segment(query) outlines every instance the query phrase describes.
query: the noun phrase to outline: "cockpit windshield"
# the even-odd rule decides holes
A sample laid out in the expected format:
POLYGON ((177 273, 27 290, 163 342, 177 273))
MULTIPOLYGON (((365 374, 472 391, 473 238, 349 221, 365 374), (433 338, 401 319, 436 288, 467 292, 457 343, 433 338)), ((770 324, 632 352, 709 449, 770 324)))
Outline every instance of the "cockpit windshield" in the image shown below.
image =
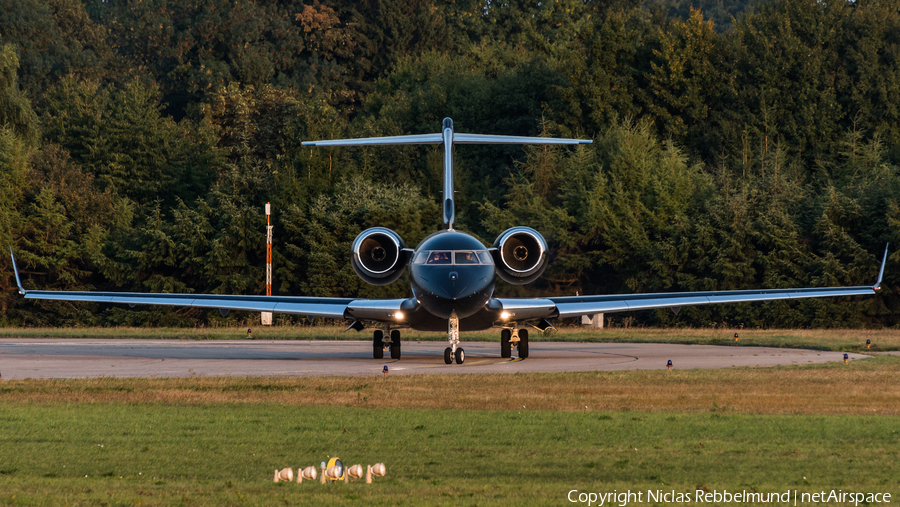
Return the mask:
POLYGON ((431 252, 427 259, 427 264, 431 265, 432 264, 436 265, 443 264, 451 264, 451 252, 443 251, 435 251, 431 252))
POLYGON ((481 264, 488 265, 494 264, 490 252, 482 251, 462 250, 464 251, 423 251, 418 253, 413 264, 442 265, 477 265, 481 264))
POLYGON ((474 252, 470 251, 456 251, 455 254, 455 264, 478 264, 479 261, 474 252))

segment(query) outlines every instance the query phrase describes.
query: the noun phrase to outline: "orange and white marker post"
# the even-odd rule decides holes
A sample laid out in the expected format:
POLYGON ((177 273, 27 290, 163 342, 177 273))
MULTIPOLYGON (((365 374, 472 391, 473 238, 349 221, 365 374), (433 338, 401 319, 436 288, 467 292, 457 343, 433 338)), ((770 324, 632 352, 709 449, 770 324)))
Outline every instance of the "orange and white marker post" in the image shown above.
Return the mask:
MULTIPOLYGON (((266 202, 265 208, 267 219, 266 253, 266 296, 272 296, 272 249, 273 227, 271 224, 271 208, 270 203, 266 202)), ((261 321, 262 325, 272 325, 272 312, 261 312, 261 321)))

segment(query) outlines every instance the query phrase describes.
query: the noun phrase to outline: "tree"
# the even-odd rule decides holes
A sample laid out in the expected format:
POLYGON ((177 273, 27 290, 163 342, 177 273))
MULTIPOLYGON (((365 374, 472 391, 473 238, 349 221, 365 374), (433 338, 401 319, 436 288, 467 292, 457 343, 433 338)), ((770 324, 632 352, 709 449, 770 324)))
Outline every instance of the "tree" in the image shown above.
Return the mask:
POLYGON ((85 79, 102 80, 115 80, 122 69, 110 43, 106 28, 89 17, 84 2, 77 0, 2 0, 0 4, 0 9, 4 14, 0 19, 0 45, 9 44, 16 50, 20 61, 19 75, 22 88, 39 109, 45 92, 65 76, 73 74, 85 79))
POLYGON ((735 26, 734 34, 737 88, 735 120, 727 131, 730 146, 740 146, 739 138, 745 128, 750 128, 755 137, 782 137, 793 152, 801 154, 806 162, 831 159, 834 155, 832 148, 853 113, 842 108, 838 96, 847 84, 847 68, 842 62, 840 52, 846 28, 845 20, 855 7, 846 2, 818 2, 811 0, 783 0, 760 6, 757 12, 745 15, 735 26))
POLYGON ((317 2, 310 6, 295 2, 259 3, 224 0, 206 1, 136 0, 124 2, 105 2, 94 4, 93 15, 109 28, 111 40, 136 75, 149 75, 160 87, 163 102, 167 104, 166 112, 178 119, 190 112, 188 106, 202 100, 205 95, 233 82, 260 88, 266 84, 275 84, 287 88, 329 94, 338 104, 354 100, 354 91, 347 88, 344 63, 351 61, 357 42, 352 30, 342 23, 333 9, 317 2))
POLYGON ((153 206, 156 201, 161 201, 166 209, 173 206, 178 199, 191 200, 204 193, 212 181, 220 160, 219 152, 214 146, 215 138, 208 126, 185 120, 178 122, 163 115, 158 89, 133 81, 118 89, 102 86, 98 83, 68 77, 48 93, 45 110, 46 138, 70 152, 74 160, 95 175, 101 188, 111 188, 119 195, 146 206, 153 206))
POLYGON ((322 195, 312 200, 307 210, 297 205, 290 206, 283 221, 288 237, 285 247, 288 257, 296 259, 298 269, 291 270, 279 269, 278 274, 283 289, 298 288, 303 295, 374 298, 379 297, 408 297, 408 284, 399 281, 387 286, 377 287, 363 282, 353 271, 350 265, 351 244, 358 234, 369 227, 379 226, 389 228, 398 233, 407 245, 414 246, 439 226, 439 209, 436 202, 421 195, 417 187, 406 183, 384 184, 357 178, 342 183, 334 195, 322 195))
POLYGON ((5 126, 11 129, 13 134, 33 146, 37 143, 40 132, 38 120, 25 94, 18 87, 17 73, 19 66, 19 61, 11 45, 3 45, 0 49, 0 126, 5 126))
POLYGON ((719 109, 730 95, 729 85, 733 78, 729 68, 728 47, 721 36, 714 31, 712 21, 705 21, 700 11, 692 9, 690 17, 684 21, 676 21, 663 28, 659 28, 657 36, 658 46, 653 49, 653 58, 650 63, 651 70, 646 76, 647 110, 656 118, 663 136, 670 137, 680 143, 689 145, 702 155, 709 156, 705 149, 717 136, 710 131, 715 123, 711 117, 720 114, 719 109))
MULTIPOLYGON (((0 243, 5 247, 16 247, 19 240, 19 231, 23 225, 23 218, 20 213, 25 196, 24 191, 27 184, 28 159, 29 151, 27 145, 8 127, 0 124, 0 243)), ((0 310, 2 310, 3 323, 7 324, 11 316, 9 312, 14 302, 13 298, 17 298, 11 264, 5 255, 0 257, 0 269, 4 274, 2 278, 3 290, 0 296, 0 310)))
POLYGON ((640 63, 651 59, 646 48, 651 38, 651 27, 643 18, 640 12, 612 12, 608 17, 586 18, 572 26, 572 36, 546 48, 553 58, 555 71, 564 78, 566 85, 559 87, 560 102, 553 110, 559 119, 552 118, 567 128, 569 136, 580 129, 588 133, 600 132, 619 118, 634 118, 643 111, 639 99, 639 78, 644 71, 640 63))

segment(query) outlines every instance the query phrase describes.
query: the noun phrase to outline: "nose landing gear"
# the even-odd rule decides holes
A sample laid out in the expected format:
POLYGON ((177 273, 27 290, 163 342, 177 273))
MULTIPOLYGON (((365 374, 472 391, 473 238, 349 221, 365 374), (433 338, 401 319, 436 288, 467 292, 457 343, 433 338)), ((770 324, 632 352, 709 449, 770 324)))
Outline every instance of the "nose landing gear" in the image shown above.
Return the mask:
POLYGON ((455 312, 451 314, 448 325, 448 339, 450 346, 444 350, 444 360, 445 364, 451 364, 455 358, 456 364, 463 364, 465 359, 465 353, 463 349, 458 347, 459 343, 459 320, 455 313, 455 312))

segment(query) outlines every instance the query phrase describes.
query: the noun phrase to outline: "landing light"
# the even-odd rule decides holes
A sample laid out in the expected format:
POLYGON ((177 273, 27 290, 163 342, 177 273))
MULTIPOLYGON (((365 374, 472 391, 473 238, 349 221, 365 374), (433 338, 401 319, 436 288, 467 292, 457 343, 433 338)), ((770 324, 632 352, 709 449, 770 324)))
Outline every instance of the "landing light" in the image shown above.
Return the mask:
POLYGON ((505 320, 509 318, 510 317, 510 313, 506 311, 502 311, 500 315, 501 319, 505 320))
POLYGON ((404 316, 403 312, 399 311, 395 313, 394 316, 396 320, 403 320, 405 316, 404 316))

